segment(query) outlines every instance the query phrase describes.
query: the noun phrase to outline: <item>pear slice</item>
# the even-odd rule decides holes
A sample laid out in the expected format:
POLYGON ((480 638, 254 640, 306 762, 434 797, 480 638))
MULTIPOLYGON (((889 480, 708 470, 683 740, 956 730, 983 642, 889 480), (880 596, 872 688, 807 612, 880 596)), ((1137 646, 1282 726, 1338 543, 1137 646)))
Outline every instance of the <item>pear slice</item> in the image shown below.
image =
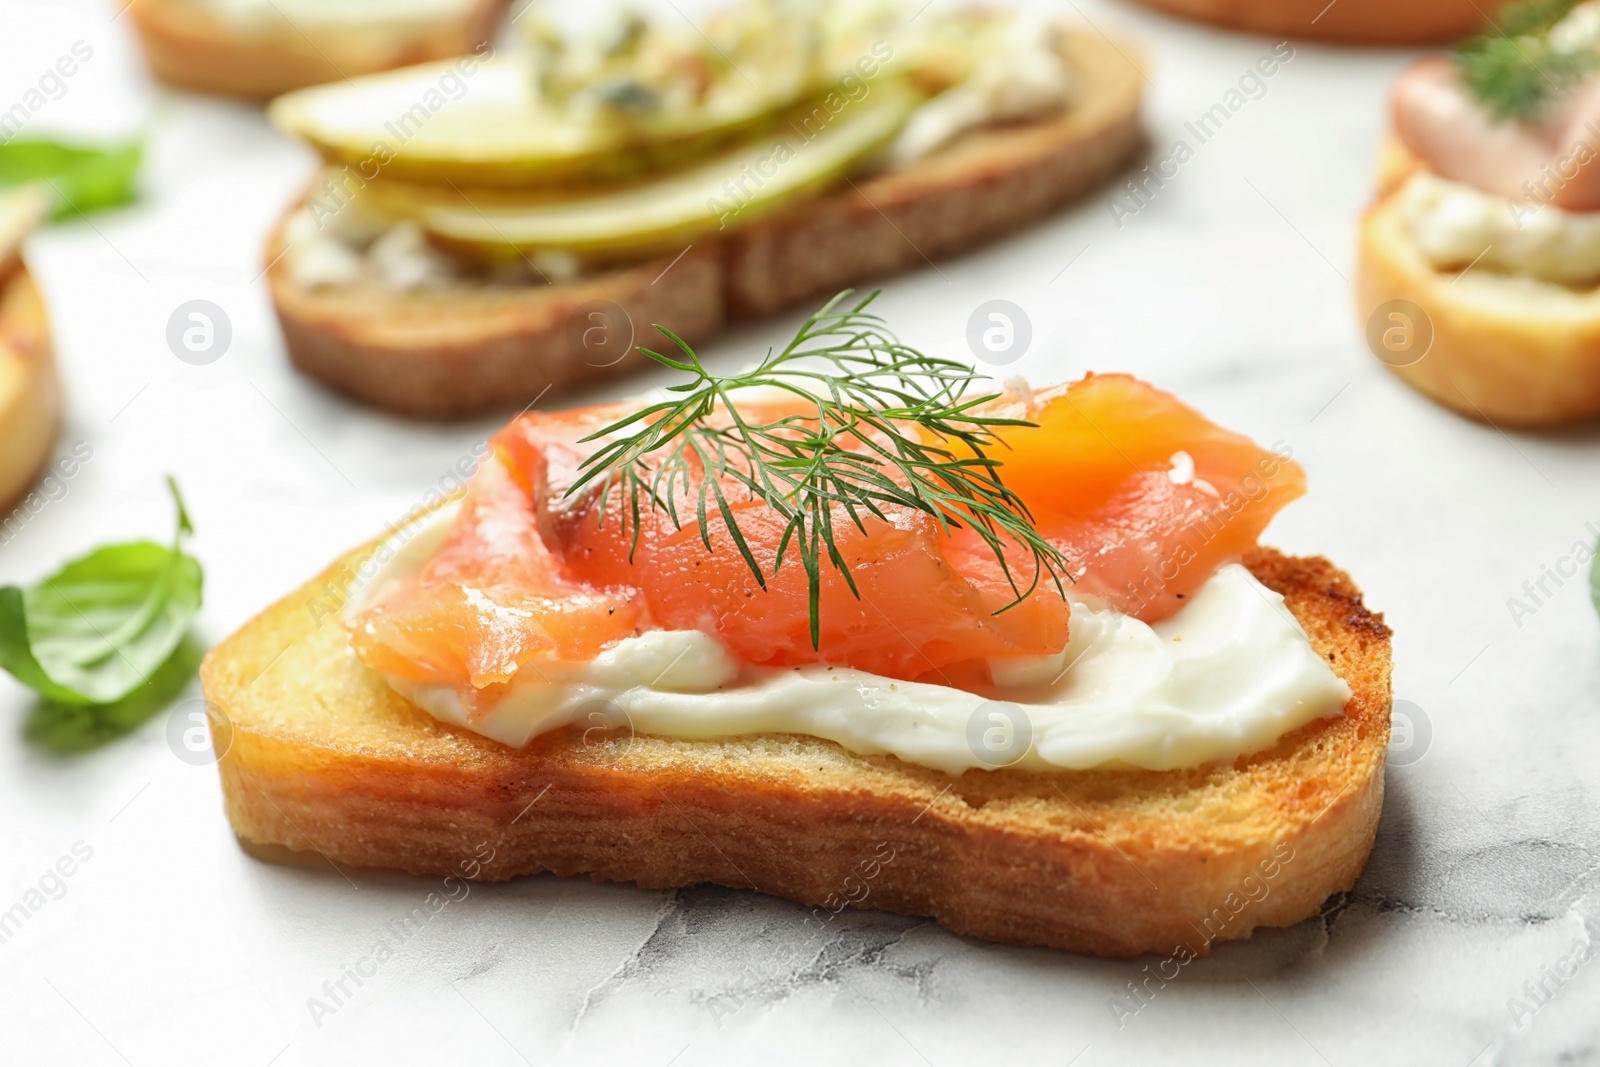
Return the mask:
POLYGON ((350 164, 365 181, 378 176, 425 183, 502 187, 569 185, 633 177, 691 158, 768 121, 796 101, 744 86, 719 94, 695 110, 626 119, 602 114, 575 116, 541 101, 531 60, 524 56, 431 63, 292 92, 274 101, 268 112, 277 127, 309 142, 329 162, 350 164))
POLYGON ((708 234, 745 224, 770 211, 813 194, 838 182, 854 165, 892 139, 923 98, 903 83, 889 82, 874 86, 866 96, 852 103, 834 94, 826 100, 843 103, 835 113, 820 101, 815 108, 793 112, 786 123, 686 169, 649 181, 588 196, 557 198, 530 196, 520 201, 505 193, 430 192, 406 202, 405 194, 375 182, 366 191, 381 214, 416 218, 440 244, 491 259, 535 252, 564 252, 590 262, 629 259, 676 250, 708 234))

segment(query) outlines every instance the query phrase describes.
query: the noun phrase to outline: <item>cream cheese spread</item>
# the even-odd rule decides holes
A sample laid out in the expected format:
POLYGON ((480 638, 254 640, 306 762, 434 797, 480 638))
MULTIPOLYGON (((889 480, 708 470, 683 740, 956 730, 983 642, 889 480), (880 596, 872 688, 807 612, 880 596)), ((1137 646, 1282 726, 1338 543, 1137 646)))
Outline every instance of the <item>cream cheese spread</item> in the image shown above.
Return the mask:
MULTIPOLYGON (((1340 714, 1351 693, 1312 647, 1305 633, 1279 597, 1237 564, 1222 567, 1176 615, 1151 625, 1085 598, 1073 597, 1069 643, 1058 655, 991 664, 996 688, 987 694, 833 667, 759 668, 737 662, 712 635, 699 631, 650 631, 619 642, 588 663, 537 663, 487 712, 469 718, 455 690, 385 677, 391 686, 433 716, 516 747, 553 728, 602 726, 684 740, 795 733, 828 739, 857 754, 885 754, 950 773, 1012 765, 1044 770, 1125 767, 1166 770, 1225 760, 1270 746, 1285 733, 1317 718, 1340 714)), ((442 541, 456 511, 449 507, 428 518, 416 534, 397 533, 383 564, 347 606, 347 619, 382 596, 390 583, 423 567, 442 541)))
POLYGON ((305 288, 350 285, 366 281, 398 292, 438 287, 454 282, 460 272, 453 258, 429 246, 421 226, 414 222, 387 223, 362 212, 357 205, 349 204, 325 218, 316 218, 305 208, 294 213, 284 230, 286 267, 296 284, 305 288))
POLYGON ((905 165, 923 158, 946 145, 962 134, 990 124, 1037 117, 1066 108, 1072 101, 1074 83, 1070 67, 1058 49, 1056 24, 1036 16, 1018 13, 1008 29, 1003 46, 980 59, 967 79, 934 97, 915 110, 890 149, 889 158, 894 165, 905 165))
POLYGON ((1400 193, 1400 212, 1419 250, 1432 266, 1441 270, 1458 270, 1475 263, 1478 268, 1530 277, 1568 286, 1588 286, 1600 281, 1600 212, 1570 212, 1551 206, 1508 200, 1423 171, 1409 178, 1400 193))
POLYGON ((392 221, 379 219, 361 210, 359 203, 346 203, 323 218, 308 208, 299 209, 285 225, 283 261, 295 285, 309 289, 350 286, 363 283, 398 292, 435 290, 452 286, 479 284, 530 285, 571 280, 581 274, 581 264, 573 257, 560 253, 540 252, 499 263, 488 273, 476 273, 460 260, 431 245, 421 225, 411 220, 392 221))

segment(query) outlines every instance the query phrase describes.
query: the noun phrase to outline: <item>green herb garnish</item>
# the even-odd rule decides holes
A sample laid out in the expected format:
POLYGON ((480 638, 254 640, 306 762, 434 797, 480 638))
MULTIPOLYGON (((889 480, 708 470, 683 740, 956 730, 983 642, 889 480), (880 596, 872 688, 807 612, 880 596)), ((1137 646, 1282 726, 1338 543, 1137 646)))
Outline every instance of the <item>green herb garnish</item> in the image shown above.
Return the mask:
POLYGON ((203 645, 191 632, 186 634, 171 656, 150 676, 149 680, 118 701, 107 704, 76 704, 43 699, 37 702, 24 724, 24 736, 33 744, 62 755, 88 751, 132 732, 172 703, 173 699, 194 679, 205 650, 203 645))
POLYGON ((1583 78, 1600 68, 1600 50, 1590 47, 1570 51, 1551 47, 1550 31, 1577 6, 1579 0, 1523 0, 1503 7, 1497 26, 1457 47, 1455 56, 1458 72, 1467 89, 1498 120, 1532 121, 1540 118, 1552 104, 1567 95, 1583 78))
POLYGON ((899 342, 868 309, 876 293, 841 311, 848 289, 808 319, 785 349, 769 352, 755 369, 733 376, 712 375, 681 337, 657 327, 682 353, 681 358, 644 349, 651 360, 693 377, 666 390, 679 396, 645 407, 583 440, 606 442, 585 460, 568 496, 597 483, 601 494, 600 522, 612 487, 619 486, 637 550, 646 501, 681 529, 690 500, 706 549, 712 550, 708 515, 714 506, 738 552, 764 590, 768 577, 741 529, 727 493, 763 501, 786 522, 771 569, 775 578, 792 545, 808 578, 811 643, 818 647, 821 573, 823 557, 860 596, 837 540, 839 516, 863 532, 865 517, 885 518, 884 504, 931 514, 944 532, 965 525, 978 534, 999 560, 1015 598, 1001 612, 1025 600, 1046 578, 1062 593, 1061 577, 1068 573, 1067 558, 1035 529, 1027 506, 1001 479, 1002 462, 988 453, 1004 444, 997 431, 1034 423, 975 414, 974 409, 1002 394, 967 395, 981 378, 965 363, 924 354, 899 342), (735 406, 733 394, 750 389, 776 390, 800 401, 806 412, 768 422, 748 420, 735 406), (1008 542, 1032 556, 1032 575, 1022 584, 1006 556, 1008 542))
POLYGON ((39 183, 50 189, 55 199, 53 214, 56 218, 112 208, 132 201, 136 196, 134 181, 142 153, 141 147, 135 143, 106 148, 74 146, 43 139, 16 139, 0 143, 0 187, 39 183))
POLYGON ((28 590, 13 586, 0 587, 0 666, 48 701, 73 705, 110 705, 122 700, 150 681, 175 654, 202 602, 202 573, 198 561, 181 550, 182 540, 194 532, 175 482, 168 480, 177 511, 177 530, 170 548, 145 540, 103 547, 66 565, 28 590))

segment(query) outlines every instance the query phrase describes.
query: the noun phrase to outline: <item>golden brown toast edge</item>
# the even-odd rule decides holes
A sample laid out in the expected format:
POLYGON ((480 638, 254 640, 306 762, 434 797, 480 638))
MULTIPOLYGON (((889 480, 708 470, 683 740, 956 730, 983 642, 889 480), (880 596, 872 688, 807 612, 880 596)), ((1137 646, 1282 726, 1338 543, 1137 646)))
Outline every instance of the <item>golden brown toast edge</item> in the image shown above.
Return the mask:
POLYGON ((932 917, 957 933, 1111 956, 1180 950, 1203 956, 1213 941, 1245 937, 1257 926, 1285 926, 1314 915, 1328 895, 1351 888, 1370 852, 1381 810, 1390 707, 1390 633, 1345 574, 1322 559, 1295 559, 1261 548, 1246 561, 1263 582, 1282 593, 1314 644, 1354 691, 1343 716, 1310 722, 1263 751, 1226 764, 1179 771, 970 771, 958 777, 884 757, 857 756, 828 741, 790 735, 693 742, 575 728, 546 734, 520 751, 441 723, 406 702, 355 659, 335 613, 362 549, 258 616, 212 651, 202 668, 228 818, 242 841, 316 854, 336 864, 489 879, 546 871, 660 888, 708 883, 752 888, 818 907, 817 917, 846 904, 932 917))
POLYGON ((695 243, 676 263, 671 257, 569 283, 474 292, 464 287, 433 293, 395 293, 372 286, 312 291, 295 284, 282 257, 285 241, 282 222, 266 246, 269 285, 291 359, 303 371, 356 399, 396 413, 422 417, 452 417, 520 407, 549 387, 554 391, 633 370, 644 357, 631 352, 625 366, 590 364, 575 350, 568 336, 573 314, 601 300, 615 303, 631 318, 636 345, 660 347, 654 324, 665 324, 693 344, 715 336, 730 315, 752 315, 806 303, 868 278, 894 273, 1009 233, 1078 197, 1122 166, 1143 144, 1139 113, 1143 76, 1134 47, 1077 30, 1063 35, 1065 52, 1093 75, 1094 89, 1079 108, 1058 119, 982 131, 918 164, 856 183, 855 189, 814 200, 718 240, 695 243))

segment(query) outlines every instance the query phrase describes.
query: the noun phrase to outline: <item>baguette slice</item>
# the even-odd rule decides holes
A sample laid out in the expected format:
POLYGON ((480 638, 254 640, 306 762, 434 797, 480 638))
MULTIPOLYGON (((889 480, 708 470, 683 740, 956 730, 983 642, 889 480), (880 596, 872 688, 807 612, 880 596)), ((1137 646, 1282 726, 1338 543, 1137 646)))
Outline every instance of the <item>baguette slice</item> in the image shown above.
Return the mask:
POLYGON ((1331 3, 1327 0, 1136 0, 1143 5, 1185 17, 1258 34, 1361 44, 1440 44, 1452 42, 1483 29, 1490 21, 1488 16, 1499 5, 1465 0, 1341 0, 1331 3))
POLYGON ((1390 633, 1345 575, 1324 560, 1289 558, 1262 548, 1245 562, 1279 593, 1354 694, 1342 717, 1318 720, 1233 763, 1180 771, 970 771, 957 778, 895 759, 856 755, 828 741, 785 734, 690 742, 655 737, 555 731, 518 750, 443 724, 404 700, 356 659, 333 610, 360 550, 255 618, 210 653, 201 671, 228 817, 241 842, 259 855, 284 857, 286 849, 345 865, 497 880, 543 871, 660 888, 710 883, 755 889, 814 906, 852 896, 863 906, 934 918, 957 933, 1125 958, 1148 951, 1206 953, 1212 941, 1247 937, 1256 926, 1285 926, 1314 915, 1328 895, 1351 888, 1370 852, 1381 809, 1390 709, 1390 633), (871 869, 865 898, 854 888, 871 869), (470 861, 493 849, 480 871, 470 861))
POLYGON ((1482 268, 1465 272, 1439 271, 1424 257, 1405 224, 1400 201, 1405 180, 1422 164, 1393 142, 1385 149, 1380 166, 1378 201, 1362 216, 1355 283, 1358 318, 1364 325, 1380 307, 1392 301, 1408 301, 1424 311, 1433 339, 1422 359, 1404 366, 1390 365, 1397 375, 1432 399, 1467 416, 1497 424, 1524 427, 1549 426, 1600 417, 1600 288, 1575 289, 1529 277, 1498 274, 1482 268))
POLYGON ((258 23, 235 21, 194 0, 135 0, 124 7, 134 21, 151 71, 162 81, 181 88, 263 101, 291 90, 471 52, 477 45, 490 39, 509 0, 473 0, 457 16, 406 20, 385 17, 379 4, 369 25, 298 24, 273 6, 258 23))
POLYGON ((61 419, 62 397, 51 344, 48 315, 39 290, 24 266, 0 264, 0 514, 7 510, 23 496, 50 458, 61 419))
MULTIPOLYGON (((522 406, 545 394, 616 372, 610 353, 619 344, 660 348, 652 323, 668 323, 691 345, 714 335, 724 323, 724 268, 719 248, 695 247, 675 263, 669 258, 568 283, 501 287, 463 285, 406 293, 370 283, 337 288, 308 288, 296 284, 281 261, 268 270, 269 283, 290 358, 303 372, 358 400, 403 415, 449 417, 522 406), (594 323, 625 337, 585 346, 582 336, 594 323), (624 309, 631 327, 604 308, 609 304, 624 309)), ((282 227, 268 250, 269 258, 282 255, 282 227)), ((631 365, 643 359, 632 346, 621 359, 631 365)))
POLYGON ((861 281, 929 262, 1009 233, 1080 196, 1122 166, 1143 144, 1139 115, 1143 77, 1133 49, 1088 32, 1063 32, 1061 47, 1081 76, 1081 103, 1059 118, 978 131, 938 154, 733 232, 722 241, 698 242, 675 264, 672 258, 557 285, 475 290, 466 286, 420 295, 358 287, 311 290, 297 284, 285 260, 287 218, 273 233, 266 248, 269 284, 291 359, 300 369, 358 400, 409 416, 450 417, 523 406, 548 386, 570 386, 636 368, 643 358, 633 352, 620 365, 590 359, 570 342, 572 317, 598 299, 614 302, 631 318, 636 342, 658 348, 654 324, 666 325, 692 343, 711 337, 729 319, 794 307, 861 281))

